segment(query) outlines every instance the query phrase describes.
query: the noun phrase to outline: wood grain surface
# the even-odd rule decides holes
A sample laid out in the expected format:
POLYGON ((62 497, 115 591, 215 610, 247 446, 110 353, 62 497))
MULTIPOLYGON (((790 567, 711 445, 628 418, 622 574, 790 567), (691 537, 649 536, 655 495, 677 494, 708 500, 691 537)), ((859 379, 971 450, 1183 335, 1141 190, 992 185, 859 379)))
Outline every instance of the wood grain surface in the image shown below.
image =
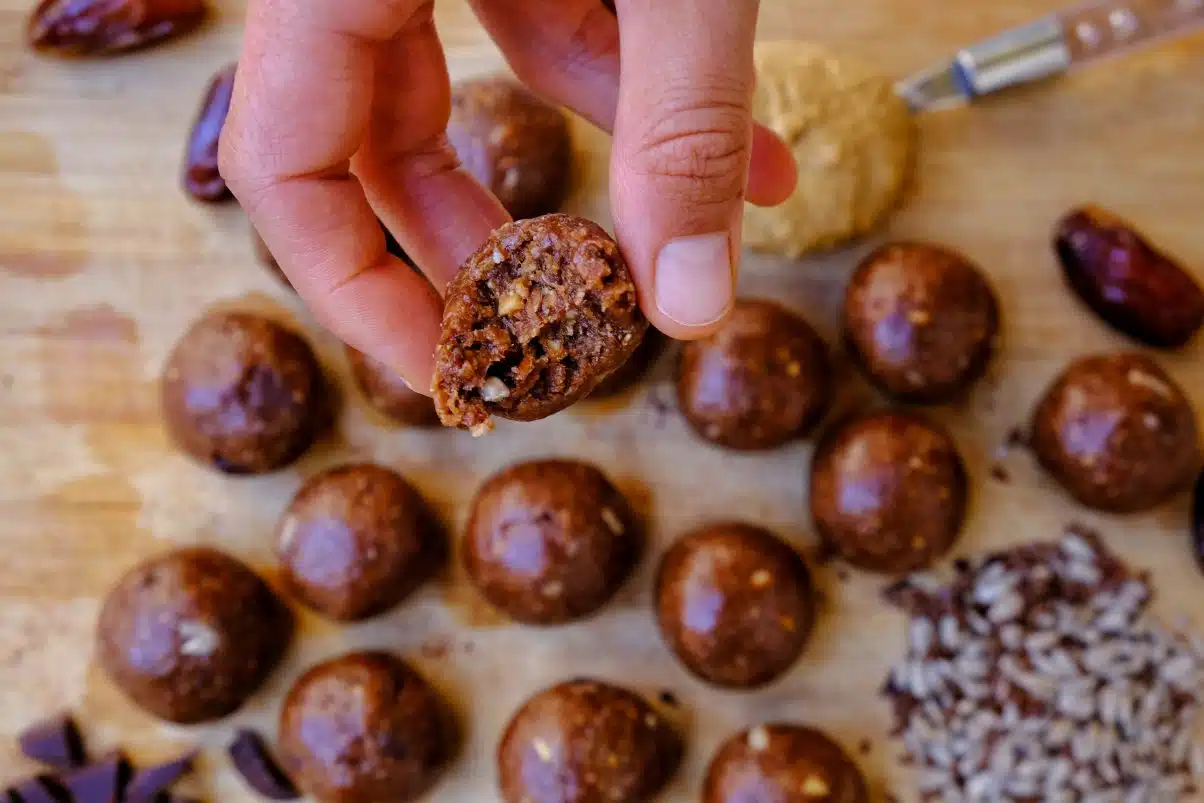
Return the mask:
MULTIPOLYGON (((698 443, 672 410, 667 362, 654 380, 617 403, 584 406, 539 424, 502 426, 489 438, 390 429, 349 393, 337 434, 290 471, 266 478, 234 479, 215 475, 172 452, 159 425, 156 379, 166 352, 189 322, 214 303, 271 310, 303 327, 345 387, 347 373, 339 347, 253 259, 245 222, 236 207, 209 208, 190 203, 177 188, 183 142, 206 79, 238 53, 242 0, 217 0, 218 18, 198 34, 159 50, 99 63, 48 61, 25 50, 20 35, 31 0, 0 0, 0 783, 28 773, 9 737, 32 718, 63 707, 77 710, 96 749, 123 744, 140 760, 164 757, 193 742, 209 747, 191 792, 225 803, 253 800, 231 773, 220 750, 240 723, 272 728, 281 691, 304 666, 357 645, 396 648, 411 658, 455 701, 468 726, 465 750, 433 801, 493 801, 492 748, 507 717, 525 697, 546 684, 580 673, 611 679, 650 693, 670 689, 681 701, 689 756, 666 801, 697 800, 700 775, 716 743, 731 731, 766 718, 795 719, 825 727, 849 747, 869 738, 873 748, 859 758, 880 799, 887 790, 908 801, 909 779, 885 738, 886 712, 875 691, 902 637, 900 619, 876 600, 881 580, 822 567, 826 607, 808 654, 782 683, 750 695, 712 692, 686 676, 659 642, 647 603, 654 560, 667 543, 693 524, 734 516, 767 525, 807 549, 814 544, 804 502, 809 443, 761 456, 734 456, 698 443), (98 601, 122 571, 147 554, 186 542, 219 544, 271 573, 269 538, 275 519, 304 476, 348 458, 375 458, 403 471, 457 528, 473 490, 490 472, 521 458, 553 454, 592 460, 612 475, 651 524, 655 547, 618 601, 588 623, 550 631, 501 626, 453 576, 432 584, 403 608, 374 622, 340 630, 307 617, 288 664, 246 710, 216 728, 183 729, 162 727, 129 706, 89 663, 98 601)), ((1006 485, 987 476, 992 453, 1058 369, 1073 355, 1128 346, 1081 310, 1061 284, 1049 245, 1051 223, 1072 204, 1096 200, 1137 221, 1158 242, 1204 273, 1204 40, 1198 37, 971 109, 924 118, 918 187, 887 234, 938 240, 960 249, 985 266, 1001 293, 1006 322, 1003 357, 967 403, 932 413, 952 428, 975 477, 972 513, 958 553, 1056 535, 1071 519, 1095 523, 1122 554, 1153 570, 1163 606, 1204 619, 1204 586, 1189 556, 1184 498, 1152 514, 1122 519, 1094 516, 1074 507, 1020 455, 1010 458, 1006 485)), ((763 0, 764 38, 812 38, 845 48, 895 74, 918 68, 960 45, 1054 8, 1052 0, 763 0)), ((831 338, 844 279, 869 243, 798 264, 750 257, 742 279, 744 292, 777 297, 801 310, 831 338)), ((455 77, 496 69, 502 64, 462 0, 445 0, 438 15, 455 77)), ((571 208, 606 221, 606 137, 578 125, 581 179, 571 208)), ((1198 343, 1163 363, 1204 404, 1204 364, 1198 343)))

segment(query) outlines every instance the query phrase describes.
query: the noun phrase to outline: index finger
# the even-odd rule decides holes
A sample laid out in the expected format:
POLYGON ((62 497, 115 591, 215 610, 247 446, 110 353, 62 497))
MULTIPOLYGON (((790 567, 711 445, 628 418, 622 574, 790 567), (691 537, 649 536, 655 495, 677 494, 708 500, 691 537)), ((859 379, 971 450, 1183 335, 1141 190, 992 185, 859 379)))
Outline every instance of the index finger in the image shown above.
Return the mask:
MULTIPOLYGON (((404 47, 406 39, 434 38, 429 0, 292 0, 253 0, 249 10, 244 49, 221 149, 222 173, 294 286, 324 324, 348 344, 387 363, 423 392, 428 387, 441 310, 439 297, 430 284, 386 252, 384 239, 363 186, 350 171, 350 161, 368 137, 373 113, 373 84, 380 55, 386 47, 404 47)), ((438 58, 425 68, 437 79, 443 63, 438 58)), ((424 54, 438 53, 437 42, 413 51, 424 54)))

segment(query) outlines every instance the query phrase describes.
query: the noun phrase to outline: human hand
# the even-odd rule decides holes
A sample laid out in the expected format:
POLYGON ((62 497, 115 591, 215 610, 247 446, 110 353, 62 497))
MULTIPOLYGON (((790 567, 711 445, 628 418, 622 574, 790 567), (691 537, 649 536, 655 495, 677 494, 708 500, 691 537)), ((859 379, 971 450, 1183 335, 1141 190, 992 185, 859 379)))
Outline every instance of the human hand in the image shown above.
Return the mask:
MULTIPOLYGON (((449 75, 433 21, 433 0, 251 0, 232 107, 222 135, 221 172, 298 292, 325 326, 348 344, 396 368, 413 387, 427 392, 443 307, 439 294, 465 259, 508 217, 497 200, 461 169, 444 135, 450 112, 449 75), (377 218, 385 222, 430 282, 387 253, 377 218)), ((752 51, 759 0, 617 0, 618 20, 597 0, 469 0, 519 78, 545 97, 570 107, 614 135, 610 180, 616 235, 636 279, 642 307, 653 324, 675 338, 692 339, 711 333, 731 306, 739 249, 743 201, 776 205, 792 192, 796 174, 788 148, 750 118, 754 75, 752 51)))

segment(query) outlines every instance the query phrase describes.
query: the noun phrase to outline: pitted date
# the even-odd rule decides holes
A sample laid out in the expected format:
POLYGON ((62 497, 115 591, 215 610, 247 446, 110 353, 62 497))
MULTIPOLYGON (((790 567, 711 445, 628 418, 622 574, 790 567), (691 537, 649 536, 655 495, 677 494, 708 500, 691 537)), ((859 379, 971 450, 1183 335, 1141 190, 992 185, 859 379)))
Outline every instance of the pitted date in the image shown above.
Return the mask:
POLYGON ((203 0, 42 0, 31 16, 27 31, 28 41, 35 49, 67 55, 90 56, 105 56, 143 48, 186 33, 198 27, 207 13, 203 0))
POLYGON ((237 65, 230 65, 215 75, 207 89, 197 118, 189 136, 185 160, 183 182, 185 191, 195 199, 206 202, 222 202, 233 197, 219 172, 218 161, 218 149, 221 133, 229 111, 237 65))
POLYGON ((1124 220, 1098 207, 1089 206, 1071 211, 1058 224, 1054 242, 1067 282, 1082 300, 1105 322, 1118 331, 1146 345, 1161 348, 1175 348, 1185 345, 1204 323, 1204 291, 1192 276, 1172 258, 1158 250, 1124 220))

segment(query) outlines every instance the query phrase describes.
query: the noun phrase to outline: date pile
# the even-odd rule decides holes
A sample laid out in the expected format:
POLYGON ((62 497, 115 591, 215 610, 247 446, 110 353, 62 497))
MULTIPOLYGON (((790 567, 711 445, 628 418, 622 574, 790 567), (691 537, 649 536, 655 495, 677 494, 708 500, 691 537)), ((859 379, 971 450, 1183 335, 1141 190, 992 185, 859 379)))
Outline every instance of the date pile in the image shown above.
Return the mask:
POLYGON ((886 591, 887 600, 910 613, 908 657, 892 669, 883 690, 893 705, 897 735, 917 768, 922 799, 949 803, 1060 802, 1119 803, 1169 803, 1192 791, 1204 775, 1204 747, 1192 743, 1204 680, 1204 637, 1166 630, 1143 613, 1152 595, 1146 578, 1131 571, 1090 532, 1072 529, 1059 541, 1031 545, 958 564, 952 584, 941 588, 923 578, 906 579, 886 591))

